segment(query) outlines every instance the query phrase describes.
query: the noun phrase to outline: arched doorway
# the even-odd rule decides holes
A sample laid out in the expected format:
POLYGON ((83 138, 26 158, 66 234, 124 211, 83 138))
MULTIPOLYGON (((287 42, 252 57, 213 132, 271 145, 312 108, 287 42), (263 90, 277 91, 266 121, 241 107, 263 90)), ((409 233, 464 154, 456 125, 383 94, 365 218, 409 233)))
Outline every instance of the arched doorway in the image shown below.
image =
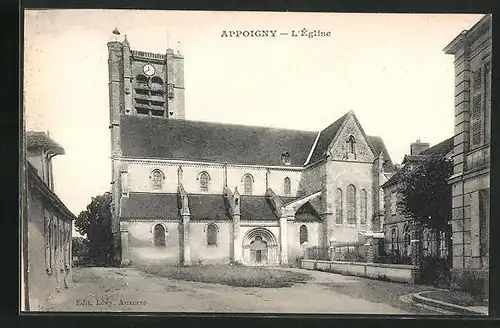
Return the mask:
POLYGON ((279 264, 278 251, 278 244, 276 239, 272 232, 264 228, 255 228, 246 233, 243 239, 243 262, 245 265, 258 266, 270 266, 279 264))

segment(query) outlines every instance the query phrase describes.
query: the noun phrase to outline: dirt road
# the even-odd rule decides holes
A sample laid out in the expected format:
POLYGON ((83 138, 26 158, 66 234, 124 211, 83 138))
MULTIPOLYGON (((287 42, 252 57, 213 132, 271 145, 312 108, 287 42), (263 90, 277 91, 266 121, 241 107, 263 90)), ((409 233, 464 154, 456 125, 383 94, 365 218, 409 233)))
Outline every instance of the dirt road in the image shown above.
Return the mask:
POLYGON ((74 268, 74 282, 69 289, 57 294, 52 298, 47 311, 106 312, 229 312, 252 313, 342 313, 401 314, 437 314, 399 301, 399 297, 405 293, 411 293, 424 290, 422 286, 412 286, 328 273, 295 269, 312 275, 313 279, 307 283, 285 288, 249 288, 174 280, 150 275, 132 268, 74 268))

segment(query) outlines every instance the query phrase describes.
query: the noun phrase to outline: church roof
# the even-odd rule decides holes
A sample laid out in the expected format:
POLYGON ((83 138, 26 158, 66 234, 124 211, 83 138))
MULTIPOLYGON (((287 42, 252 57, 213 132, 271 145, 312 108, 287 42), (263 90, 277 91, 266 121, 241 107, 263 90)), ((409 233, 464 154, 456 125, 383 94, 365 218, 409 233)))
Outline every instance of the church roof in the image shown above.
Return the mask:
MULTIPOLYGON (((160 218, 175 219, 179 218, 178 199, 178 194, 138 193, 130 193, 128 197, 122 198, 122 203, 121 216, 124 218, 160 218)), ((192 220, 230 220, 224 205, 224 200, 222 195, 210 194, 188 194, 190 211, 192 220)), ((240 198, 240 211, 242 220, 273 220, 277 218, 272 209, 265 196, 260 196, 242 195, 240 198)), ((318 220, 319 216, 307 202, 297 213, 297 219, 304 220, 318 220)), ((290 197, 282 197, 285 202, 291 201, 296 198, 290 197)))
MULTIPOLYGON (((339 131, 345 120, 351 112, 349 112, 321 131, 318 137, 318 132, 275 128, 216 123, 196 121, 122 115, 120 123, 121 129, 121 146, 123 156, 131 157, 173 159, 238 164, 283 166, 281 155, 287 151, 290 155, 290 166, 303 166, 310 154, 308 164, 313 163, 323 157, 328 147, 339 131)), ((381 136, 367 136, 367 141, 378 157, 381 151, 385 157, 384 170, 392 173, 395 169, 381 136)))
POLYGON ((380 136, 367 136, 367 140, 372 146, 375 152, 375 156, 377 156, 381 153, 382 153, 384 162, 383 164, 383 168, 385 172, 395 172, 396 170, 395 165, 394 165, 382 139, 380 136))
POLYGON ((204 194, 188 194, 189 203, 189 207, 191 214, 191 219, 200 219, 229 220, 230 218, 224 205, 224 199, 222 195, 204 194))
MULTIPOLYGON (((317 142, 315 148, 309 161, 309 163, 313 163, 321 159, 327 150, 329 146, 336 136, 341 128, 344 122, 350 114, 354 115, 352 111, 347 113, 334 122, 330 125, 321 131, 317 142)), ((384 158, 384 162, 383 167, 385 172, 395 172, 395 167, 393 163, 382 139, 380 136, 366 136, 368 144, 371 146, 375 153, 376 158, 381 152, 384 158)))
POLYGON ((285 152, 290 153, 290 166, 302 166, 307 158, 316 137, 317 132, 249 126, 182 120, 143 117, 123 115, 121 119, 121 146, 123 156, 129 156, 147 158, 159 158, 203 161, 225 163, 259 165, 282 166, 281 155, 285 152))
POLYGON ((307 202, 299 208, 296 213, 295 217, 297 221, 316 221, 320 219, 320 216, 309 202, 307 202))
POLYGON ((346 114, 321 131, 317 142, 314 150, 308 163, 313 163, 322 158, 324 153, 336 135, 342 125, 342 124, 349 114, 347 112, 346 114))
POLYGON ((240 205, 241 219, 244 220, 262 220, 277 219, 277 218, 273 211, 271 206, 267 200, 265 196, 255 196, 243 195, 239 197, 241 201, 240 205))
POLYGON ((178 201, 178 195, 176 194, 138 193, 129 193, 129 197, 121 197, 121 217, 128 218, 160 218, 175 219, 179 218, 178 201))

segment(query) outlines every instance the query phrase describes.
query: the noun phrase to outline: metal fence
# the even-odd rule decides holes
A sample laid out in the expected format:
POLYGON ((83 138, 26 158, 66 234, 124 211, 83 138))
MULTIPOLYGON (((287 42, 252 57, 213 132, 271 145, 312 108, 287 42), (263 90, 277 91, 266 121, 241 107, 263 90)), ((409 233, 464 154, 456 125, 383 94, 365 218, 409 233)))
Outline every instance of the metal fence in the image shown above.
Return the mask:
POLYGON ((377 254, 375 258, 375 263, 396 264, 403 264, 410 265, 412 264, 411 249, 410 244, 408 240, 401 240, 393 241, 380 239, 378 242, 378 249, 377 254))
POLYGON ((306 249, 306 259, 313 260, 324 260, 326 261, 331 259, 330 256, 329 248, 321 247, 310 247, 306 249))
POLYGON ((358 244, 347 244, 345 245, 336 245, 332 247, 310 247, 306 249, 306 259, 315 260, 333 260, 337 261, 360 262, 367 262, 367 246, 358 244))
POLYGON ((332 253, 331 255, 333 260, 341 261, 354 262, 367 262, 367 246, 358 244, 349 244, 347 245, 337 245, 332 248, 332 253))

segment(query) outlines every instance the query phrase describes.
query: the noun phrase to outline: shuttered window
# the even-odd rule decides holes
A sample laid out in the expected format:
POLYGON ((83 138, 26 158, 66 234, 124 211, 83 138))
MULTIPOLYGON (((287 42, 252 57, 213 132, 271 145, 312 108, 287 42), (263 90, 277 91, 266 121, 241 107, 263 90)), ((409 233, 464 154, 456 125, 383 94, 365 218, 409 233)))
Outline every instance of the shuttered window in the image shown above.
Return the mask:
POLYGON ((490 89, 490 61, 486 60, 477 70, 472 73, 472 78, 470 120, 470 148, 473 149, 479 147, 489 140, 489 123, 490 89))

